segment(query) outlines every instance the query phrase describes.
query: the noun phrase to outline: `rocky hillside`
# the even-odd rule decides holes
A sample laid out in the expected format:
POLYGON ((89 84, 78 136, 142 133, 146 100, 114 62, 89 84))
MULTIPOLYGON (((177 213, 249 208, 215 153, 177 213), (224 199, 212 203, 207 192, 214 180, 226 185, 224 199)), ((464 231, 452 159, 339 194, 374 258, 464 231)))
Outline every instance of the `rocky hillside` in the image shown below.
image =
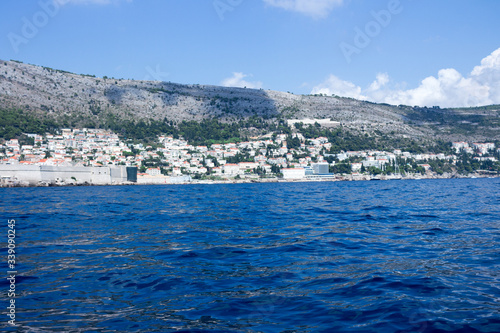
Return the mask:
POLYGON ((279 117, 290 119, 329 119, 340 122, 344 127, 361 132, 387 134, 415 138, 437 137, 449 140, 470 139, 500 139, 499 107, 495 107, 454 110, 428 109, 377 104, 334 96, 300 95, 273 91, 200 85, 184 85, 166 82, 125 80, 104 77, 100 78, 11 61, 0 61, 0 108, 20 108, 40 117, 65 118, 76 127, 89 121, 99 124, 103 117, 113 115, 122 119, 143 119, 168 120, 176 123, 185 120, 200 120, 214 117, 227 122, 254 116, 270 119, 279 117))

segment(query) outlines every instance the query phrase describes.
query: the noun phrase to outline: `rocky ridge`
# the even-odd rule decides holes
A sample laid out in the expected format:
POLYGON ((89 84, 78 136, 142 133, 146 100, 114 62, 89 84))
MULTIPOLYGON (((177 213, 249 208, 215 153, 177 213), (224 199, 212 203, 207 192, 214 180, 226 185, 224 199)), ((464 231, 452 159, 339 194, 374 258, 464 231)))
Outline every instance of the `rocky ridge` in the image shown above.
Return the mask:
MULTIPOLYGON (((337 96, 301 95, 260 89, 232 88, 204 85, 186 85, 167 82, 130 80, 109 78, 102 78, 11 61, 0 61, 0 106, 6 108, 21 108, 39 116, 66 117, 77 126, 88 120, 98 123, 100 118, 110 114, 125 119, 146 119, 167 120, 175 122, 186 120, 200 120, 215 117, 223 121, 232 121, 253 116, 269 119, 277 117, 292 119, 329 119, 339 122, 345 127, 361 132, 386 134, 417 139, 433 137, 437 137, 451 140, 466 137, 471 138, 471 134, 450 134, 445 127, 428 121, 420 116, 415 108, 372 103, 337 96)), ((491 135, 475 133, 473 139, 491 138, 491 135)), ((498 110, 488 110, 488 116, 498 117, 498 110)), ((444 114, 442 110, 435 110, 444 114)))

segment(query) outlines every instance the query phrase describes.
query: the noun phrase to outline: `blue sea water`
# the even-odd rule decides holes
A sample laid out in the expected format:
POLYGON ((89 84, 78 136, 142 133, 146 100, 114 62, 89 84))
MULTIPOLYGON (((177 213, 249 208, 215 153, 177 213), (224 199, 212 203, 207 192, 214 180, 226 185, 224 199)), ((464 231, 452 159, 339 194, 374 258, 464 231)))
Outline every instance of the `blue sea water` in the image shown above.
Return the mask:
POLYGON ((0 216, 3 222, 1 273, 7 275, 7 219, 16 219, 17 266, 16 293, 16 328, 8 326, 6 313, 8 280, 0 281, 2 312, 0 327, 1 331, 38 332, 500 332, 500 179, 439 180, 165 186, 125 186, 0 189, 0 216))

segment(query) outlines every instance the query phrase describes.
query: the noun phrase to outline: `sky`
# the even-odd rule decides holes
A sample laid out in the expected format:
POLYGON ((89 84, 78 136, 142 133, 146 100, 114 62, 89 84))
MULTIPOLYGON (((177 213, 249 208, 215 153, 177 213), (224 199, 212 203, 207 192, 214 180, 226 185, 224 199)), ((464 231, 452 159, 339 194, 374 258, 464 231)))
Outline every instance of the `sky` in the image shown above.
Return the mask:
POLYGON ((500 104, 500 1, 496 0, 22 0, 1 0, 0 5, 0 59, 21 61, 82 74, 130 79, 166 81, 189 84, 204 84, 266 89, 303 94, 328 94, 397 105, 455 107, 500 104))

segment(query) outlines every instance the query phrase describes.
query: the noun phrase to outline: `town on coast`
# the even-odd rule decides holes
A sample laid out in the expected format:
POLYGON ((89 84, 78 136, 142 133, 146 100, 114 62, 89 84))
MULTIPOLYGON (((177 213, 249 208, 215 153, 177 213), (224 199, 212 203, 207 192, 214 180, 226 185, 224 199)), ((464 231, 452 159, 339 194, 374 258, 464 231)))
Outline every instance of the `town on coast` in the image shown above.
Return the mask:
POLYGON ((11 139, 0 145, 0 187, 26 186, 89 185, 219 183, 256 182, 362 180, 415 179, 431 178, 498 177, 500 149, 495 143, 453 142, 450 148, 451 153, 414 153, 395 149, 391 151, 343 151, 336 153, 331 152, 332 145, 326 137, 307 139, 300 133, 284 134, 271 134, 250 139, 244 142, 231 142, 194 147, 185 140, 171 136, 160 136, 156 145, 146 145, 139 143, 126 143, 110 130, 84 128, 80 129, 62 129, 56 134, 25 134, 23 140, 11 139))

